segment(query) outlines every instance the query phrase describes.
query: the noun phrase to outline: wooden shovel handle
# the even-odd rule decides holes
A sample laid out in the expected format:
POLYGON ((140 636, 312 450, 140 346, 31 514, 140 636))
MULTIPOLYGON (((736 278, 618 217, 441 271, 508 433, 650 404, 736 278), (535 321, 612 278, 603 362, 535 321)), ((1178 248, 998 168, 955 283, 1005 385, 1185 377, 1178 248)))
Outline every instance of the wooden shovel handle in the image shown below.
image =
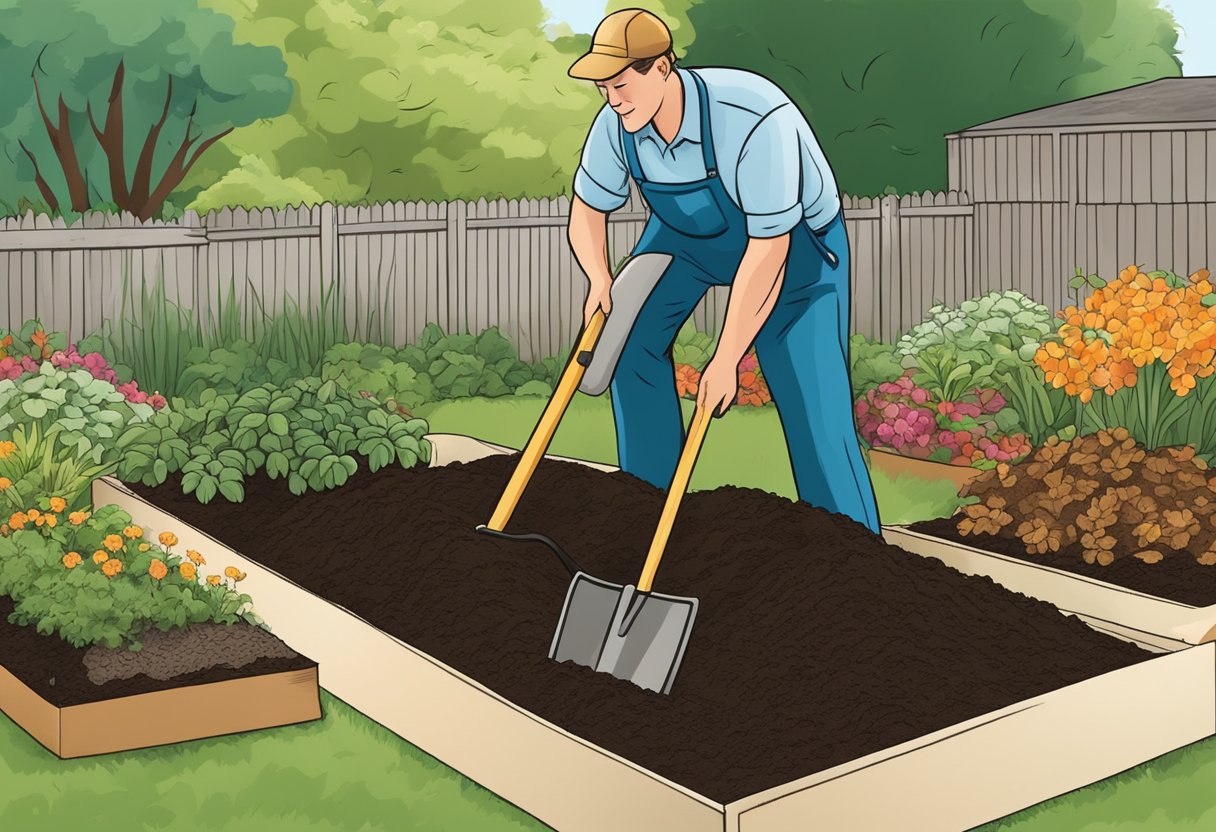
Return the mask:
POLYGON ((649 592, 666 546, 678 509, 686 490, 712 415, 708 408, 698 407, 694 414, 685 443, 672 480, 665 503, 637 588, 641 592, 649 592))
POLYGON ((603 310, 597 310, 584 329, 580 339, 558 382, 557 386, 527 444, 523 450, 518 464, 487 526, 491 530, 501 532, 509 521, 529 481, 550 443, 564 413, 578 388, 586 369, 586 362, 598 339, 606 320, 603 310))

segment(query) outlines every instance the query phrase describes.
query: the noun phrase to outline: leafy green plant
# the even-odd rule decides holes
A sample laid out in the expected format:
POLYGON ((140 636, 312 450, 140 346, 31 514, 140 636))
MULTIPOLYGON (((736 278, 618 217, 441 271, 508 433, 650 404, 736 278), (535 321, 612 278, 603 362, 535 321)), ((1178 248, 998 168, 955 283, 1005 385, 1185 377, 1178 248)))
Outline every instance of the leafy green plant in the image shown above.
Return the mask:
POLYGON ((57 369, 49 362, 43 362, 36 374, 26 376, 17 381, 0 380, 0 439, 7 438, 17 426, 38 426, 45 434, 53 430, 62 444, 72 448, 78 457, 97 463, 114 458, 114 440, 127 425, 148 421, 155 411, 151 404, 130 402, 113 384, 96 378, 87 370, 80 368, 69 370, 57 369))
POLYGON ((1033 301, 1019 291, 996 292, 949 307, 939 304, 927 311, 926 318, 898 341, 896 348, 906 369, 915 366, 920 352, 932 347, 950 346, 957 352, 960 363, 970 363, 974 365, 993 364, 1004 367, 1017 362, 1032 363, 1037 347, 1055 330, 1055 322, 1046 307, 1033 301))
POLYGON ((1073 293, 1077 308, 1082 305, 1081 293, 1084 288, 1101 289, 1107 285, 1107 282, 1097 274, 1090 274, 1086 275, 1081 267, 1077 265, 1074 275, 1069 278, 1068 287, 1073 293))
POLYGON ((102 506, 94 512, 78 511, 64 516, 66 508, 63 498, 43 495, 36 504, 10 514, 0 541, 0 593, 15 601, 9 621, 23 626, 34 625, 41 634, 56 634, 78 648, 94 644, 140 650, 145 633, 154 628, 164 631, 205 622, 263 624, 251 608, 251 598, 235 589, 245 575, 233 567, 204 578, 197 569, 207 561, 199 552, 173 553, 179 541, 173 532, 163 532, 152 542, 119 506, 102 506))
POLYGON ((1030 364, 1014 363, 994 371, 993 378, 1001 384, 1003 392, 1013 410, 1017 413, 1020 422, 1030 442, 1036 447, 1042 445, 1052 435, 1067 439, 1075 435, 1077 418, 1074 403, 1064 391, 1047 383, 1040 368, 1030 364))
POLYGON ((299 376, 299 369, 277 358, 264 358, 249 341, 237 340, 223 346, 208 350, 204 347, 195 347, 187 355, 188 365, 179 379, 177 386, 179 395, 185 397, 197 397, 204 389, 213 389, 221 393, 239 393, 257 385, 269 382, 277 385, 281 385, 299 376))
POLYGON ((916 371, 912 377, 914 383, 926 389, 939 401, 955 401, 960 399, 969 391, 979 387, 983 387, 994 371, 996 365, 979 363, 974 359, 966 360, 951 345, 933 345, 920 350, 915 360, 916 371))
POLYGON ((37 424, 19 426, 11 435, 11 439, 0 441, 0 500, 12 510, 32 504, 34 499, 41 494, 53 494, 63 497, 71 507, 88 498, 87 490, 94 479, 113 472, 116 463, 93 464, 86 458, 76 455, 71 447, 64 447, 58 440, 60 431, 56 425, 44 432, 37 424))
POLYGON ((863 395, 880 384, 893 381, 903 375, 904 368, 894 345, 870 338, 859 333, 850 336, 850 346, 851 380, 855 398, 863 395))
POLYGON ((679 330, 672 351, 673 363, 677 365, 689 365, 699 372, 703 370, 712 356, 716 339, 707 333, 699 331, 695 326, 690 317, 679 330))

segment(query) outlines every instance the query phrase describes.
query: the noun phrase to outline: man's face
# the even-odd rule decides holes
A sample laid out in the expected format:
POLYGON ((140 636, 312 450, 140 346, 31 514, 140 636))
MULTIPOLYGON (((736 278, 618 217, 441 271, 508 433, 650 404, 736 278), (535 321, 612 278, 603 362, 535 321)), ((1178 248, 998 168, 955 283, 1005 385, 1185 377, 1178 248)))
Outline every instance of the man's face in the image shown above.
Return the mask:
POLYGON ((605 81, 595 82, 598 88, 611 108, 620 115, 624 129, 631 133, 637 132, 652 120, 662 102, 671 67, 667 57, 659 57, 647 73, 641 73, 631 67, 605 81))

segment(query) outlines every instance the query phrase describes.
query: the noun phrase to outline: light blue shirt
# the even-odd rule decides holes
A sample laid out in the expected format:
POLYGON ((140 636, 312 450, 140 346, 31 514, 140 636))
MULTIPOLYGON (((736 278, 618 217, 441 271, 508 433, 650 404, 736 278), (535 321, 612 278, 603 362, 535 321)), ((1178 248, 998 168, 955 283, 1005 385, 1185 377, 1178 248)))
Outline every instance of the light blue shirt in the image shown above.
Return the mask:
MULTIPOLYGON (((707 87, 712 135, 720 177, 729 196, 745 215, 749 237, 776 237, 793 229, 803 219, 815 231, 827 225, 841 209, 841 200, 834 174, 807 120, 780 87, 759 74, 732 68, 697 68, 707 87)), ((669 146, 649 123, 635 134, 638 160, 645 178, 656 182, 675 183, 699 180, 707 175, 701 151, 700 105, 695 85, 687 70, 676 69, 684 89, 684 110, 680 128, 669 146)), ((629 174, 621 143, 619 116, 606 104, 597 116, 589 132, 574 181, 574 193, 591 207, 606 213, 620 208, 629 198, 629 174)))

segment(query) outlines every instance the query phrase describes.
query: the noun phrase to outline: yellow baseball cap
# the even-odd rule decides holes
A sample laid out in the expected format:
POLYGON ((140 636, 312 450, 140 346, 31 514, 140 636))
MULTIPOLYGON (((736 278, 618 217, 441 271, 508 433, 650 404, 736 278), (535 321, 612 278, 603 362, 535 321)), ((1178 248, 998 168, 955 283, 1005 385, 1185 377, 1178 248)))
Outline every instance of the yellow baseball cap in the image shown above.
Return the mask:
POLYGON ((660 56, 672 49, 672 38, 669 29, 659 17, 645 10, 635 8, 618 11, 604 18, 595 31, 590 51, 575 62, 567 72, 571 77, 599 81, 614 77, 635 62, 660 56))

